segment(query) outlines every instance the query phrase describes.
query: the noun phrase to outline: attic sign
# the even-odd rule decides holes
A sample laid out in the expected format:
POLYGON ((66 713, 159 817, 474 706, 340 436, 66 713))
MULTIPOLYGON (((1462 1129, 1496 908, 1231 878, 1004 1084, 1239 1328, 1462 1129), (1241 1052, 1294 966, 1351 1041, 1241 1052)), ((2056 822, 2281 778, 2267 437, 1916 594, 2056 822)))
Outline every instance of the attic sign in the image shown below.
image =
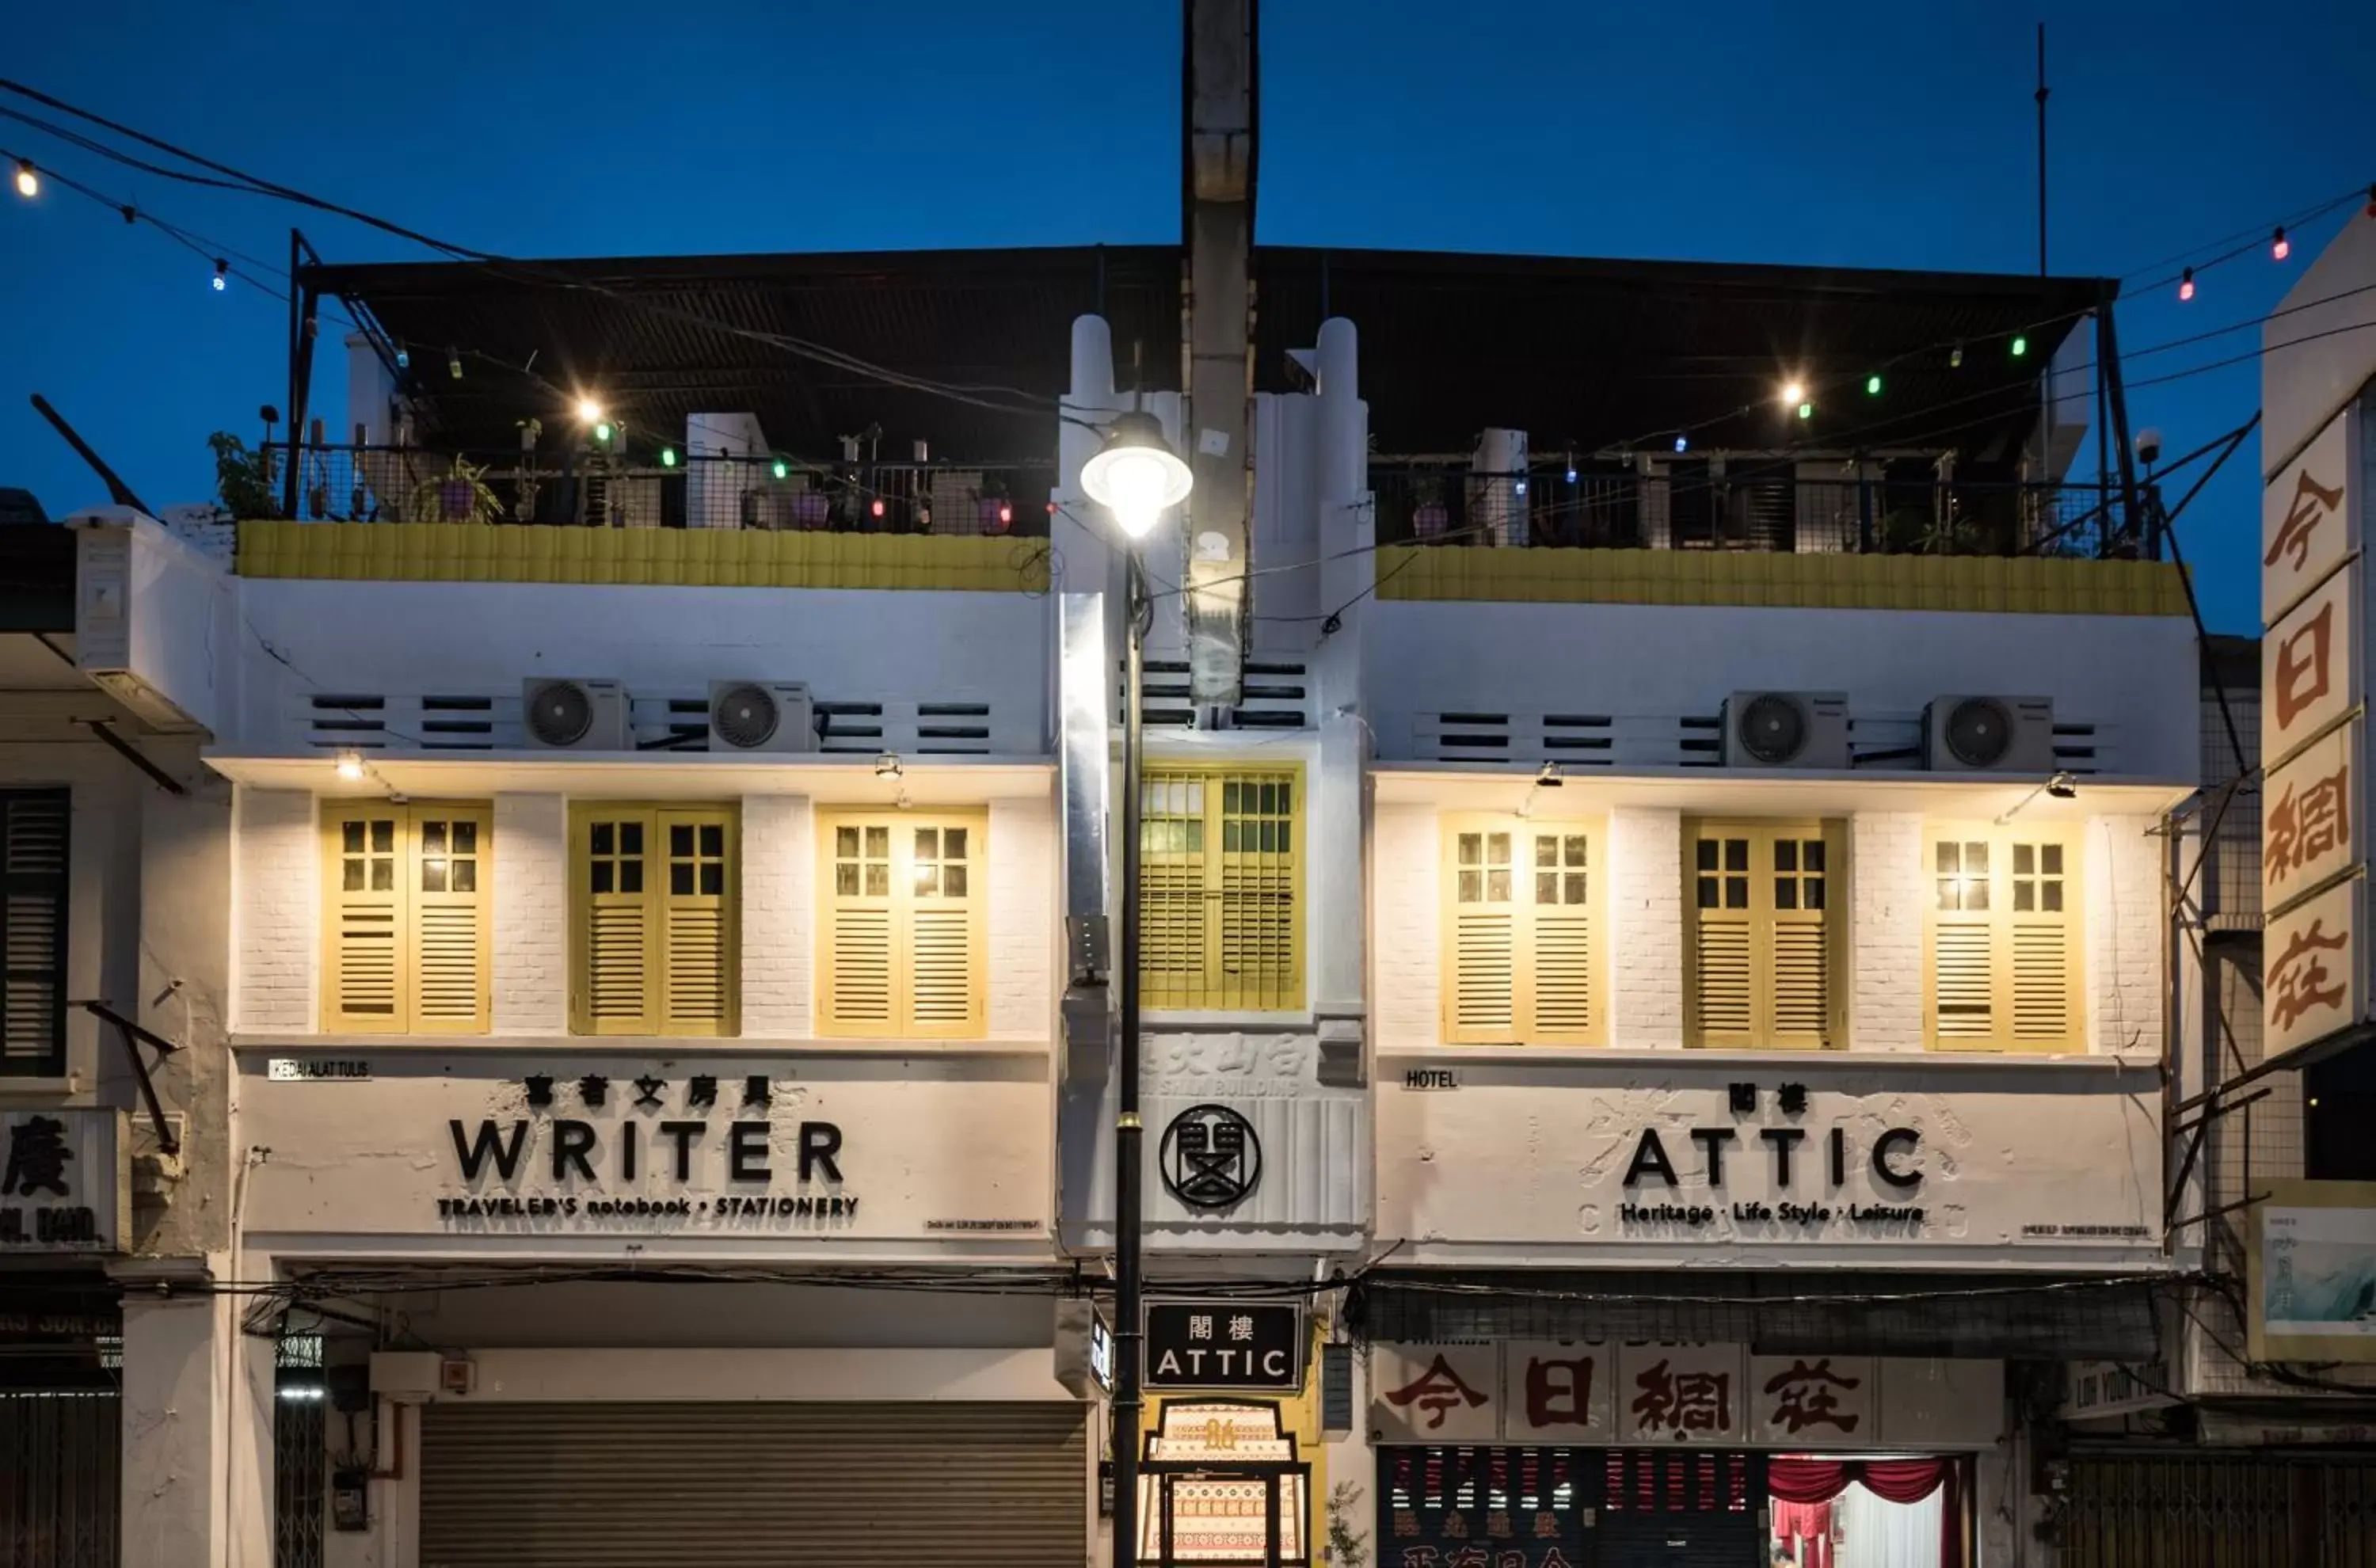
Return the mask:
POLYGON ((1148 1390, 1225 1390, 1293 1393, 1302 1384, 1304 1338, 1301 1308, 1296 1304, 1220 1299, 1152 1301, 1146 1307, 1145 1385, 1148 1390))
MULTIPOLYGON (((1863 1139, 1852 1138, 1848 1127, 1835 1123, 1814 1136, 1814 1129, 1790 1124, 1759 1126, 1696 1125, 1681 1130, 1687 1144, 1670 1150, 1674 1132, 1645 1124, 1636 1134, 1622 1180, 1626 1198, 1618 1206, 1619 1219, 1628 1225, 1707 1227, 1722 1213, 1729 1169, 1752 1163, 1763 1180, 1751 1183, 1767 1195, 1729 1201, 1729 1218, 1738 1224, 1820 1230, 1836 1219, 1858 1225, 1921 1226, 1927 1209, 1912 1200, 1925 1180, 1919 1165, 1920 1133, 1911 1126, 1889 1126, 1863 1139), (1706 1192, 1682 1196, 1677 1154, 1694 1156, 1706 1192), (1839 1198, 1854 1182, 1883 1200, 1862 1202, 1839 1198)), ((1754 1083, 1733 1083, 1728 1087, 1728 1106, 1736 1116, 1756 1114, 1761 1098, 1754 1083)), ((1776 1109, 1794 1119, 1809 1111, 1809 1096, 1804 1085, 1784 1084, 1776 1094, 1776 1109)))
POLYGON ((124 1179, 125 1123, 123 1112, 112 1110, 57 1110, 13 1112, 0 1118, 0 1253, 113 1253, 122 1251, 128 1228, 128 1186, 124 1179))
POLYGON ((769 1077, 696 1075, 677 1082, 647 1074, 629 1079, 592 1073, 565 1081, 535 1075, 519 1080, 523 1113, 447 1123, 455 1192, 435 1198, 438 1215, 453 1229, 622 1229, 657 1230, 826 1228, 855 1218, 860 1199, 843 1186, 841 1127, 832 1122, 777 1118, 769 1077))

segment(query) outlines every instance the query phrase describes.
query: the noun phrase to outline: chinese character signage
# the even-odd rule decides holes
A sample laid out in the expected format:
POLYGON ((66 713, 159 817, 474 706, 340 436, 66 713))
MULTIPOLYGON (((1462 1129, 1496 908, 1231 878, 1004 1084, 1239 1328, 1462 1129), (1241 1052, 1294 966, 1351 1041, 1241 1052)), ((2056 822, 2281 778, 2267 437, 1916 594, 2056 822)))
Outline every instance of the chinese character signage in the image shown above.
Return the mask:
POLYGON ((1600 1443, 1613 1435, 1612 1397, 1615 1372, 1613 1348, 1601 1342, 1520 1341, 1504 1348, 1504 1435, 1515 1441, 1549 1443, 1600 1443))
POLYGON ((2282 908, 2358 864, 2365 857, 2359 843, 2357 759, 2361 719, 2352 719, 2323 735, 2279 766, 2271 769, 2262 790, 2263 908, 2282 908))
POLYGON ((1150 1390, 1257 1390, 1291 1393, 1301 1387, 1304 1358, 1303 1313, 1297 1303, 1241 1301, 1225 1299, 1151 1301, 1145 1310, 1145 1387, 1150 1390))
POLYGON ((1746 1363, 1740 1347, 1729 1345, 1626 1344, 1621 1349, 1615 1405, 1620 1441, 1630 1443, 1739 1443, 1747 1427, 1746 1363))
POLYGON ((1500 1347, 1493 1345, 1377 1345, 1373 1346, 1371 1369, 1372 1420, 1375 1441, 1450 1443, 1491 1441, 1501 1430, 1500 1393, 1503 1385, 1500 1347))
POLYGON ((2279 1179, 2266 1182, 2269 1197, 2252 1209, 2255 1235, 2248 1283, 2247 1350, 2254 1361, 2376 1362, 2376 1182, 2319 1182, 2279 1179))
POLYGON ((2365 881, 2354 878, 2268 918, 2263 937, 2263 1051, 2272 1059, 2310 1044, 2357 1022, 2367 1011, 2358 931, 2365 881))
POLYGON ((60 1110, 0 1111, 0 1254, 31 1253, 115 1253, 124 1251, 129 1228, 129 1186, 125 1179, 125 1134, 124 1113, 115 1110, 60 1110))
POLYGON ((2263 645, 2263 747, 2269 760, 2278 761, 2338 722, 2355 704, 2354 679, 2359 616, 2355 595, 2360 573, 2346 568, 2315 588, 2281 621, 2268 629, 2263 645))
POLYGON ((2263 489, 2262 608, 2263 624, 2274 624, 2311 588, 2329 577, 2358 547, 2359 508, 2350 504, 2352 481, 2347 418, 2336 418, 2263 489))
POLYGON ((1752 1357, 1748 1384, 1756 1440, 1784 1445, 1809 1443, 1835 1444, 1873 1439, 1877 1383, 1875 1363, 1870 1359, 1847 1356, 1757 1357, 1752 1357))

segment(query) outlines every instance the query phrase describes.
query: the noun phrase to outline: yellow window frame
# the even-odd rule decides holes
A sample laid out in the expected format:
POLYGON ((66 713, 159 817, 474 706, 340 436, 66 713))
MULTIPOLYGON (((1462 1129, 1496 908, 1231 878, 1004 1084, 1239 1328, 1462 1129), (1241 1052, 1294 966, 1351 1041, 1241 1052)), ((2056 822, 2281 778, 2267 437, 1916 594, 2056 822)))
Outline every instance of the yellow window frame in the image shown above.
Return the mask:
POLYGON ((1141 792, 1140 970, 1142 1005, 1150 1010, 1301 1011, 1307 1005, 1304 956, 1305 911, 1306 780, 1301 764, 1185 763, 1165 761, 1144 767, 1141 792))
POLYGON ((1599 816, 1554 817, 1446 813, 1442 819, 1440 982, 1444 1040, 1454 1044, 1603 1045, 1608 1041, 1610 935, 1607 915, 1610 861, 1607 819, 1599 816))
POLYGON ((583 801, 571 802, 569 851, 570 1025, 573 1033, 595 1036, 645 1035, 725 1038, 739 1031, 740 812, 735 804, 583 801))
POLYGON ((987 1036, 987 910, 990 894, 988 814, 985 810, 885 811, 880 808, 828 808, 817 812, 817 1030, 828 1038, 979 1039, 987 1036))
POLYGON ((493 844, 491 804, 484 802, 411 802, 339 799, 322 801, 319 816, 322 932, 321 1028, 327 1032, 437 1035, 487 1033, 491 1026, 493 844))
POLYGON ((1846 934, 1849 926, 1846 827, 1838 819, 1685 818, 1683 825, 1682 863, 1683 957, 1686 1044, 1701 1049, 1833 1049, 1845 1041, 1846 934), (1717 994, 1728 975, 1739 980, 1730 998, 1717 994))
POLYGON ((1923 835, 1923 979, 1925 1041, 1930 1050, 2013 1053, 2082 1053, 2089 1049, 2084 946, 2085 898, 2083 836, 2075 826, 1929 822, 1923 835), (1971 849, 1981 849, 1985 864, 1974 870, 1971 849))

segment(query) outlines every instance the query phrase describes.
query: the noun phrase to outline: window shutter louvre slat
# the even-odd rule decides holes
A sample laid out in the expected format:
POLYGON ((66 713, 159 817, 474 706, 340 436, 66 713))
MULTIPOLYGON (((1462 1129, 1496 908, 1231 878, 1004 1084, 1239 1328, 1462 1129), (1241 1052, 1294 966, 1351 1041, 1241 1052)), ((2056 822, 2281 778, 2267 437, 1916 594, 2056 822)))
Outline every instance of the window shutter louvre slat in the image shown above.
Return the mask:
POLYGON ((1730 919, 1731 911, 1698 911, 1697 936, 1694 947, 1699 1031, 1705 1042, 1752 1044, 1754 1011, 1752 994, 1755 982, 1752 928, 1745 915, 1730 919))
POLYGON ((1534 1037, 1551 1043, 1579 1043, 1593 1031, 1595 999, 1592 979, 1592 923, 1588 912, 1538 908, 1535 912, 1532 958, 1534 1037))
POLYGON ((409 1030, 407 886, 410 878, 410 820, 404 807, 342 807, 326 821, 324 835, 327 958, 324 985, 325 1028, 334 1030, 398 1034, 409 1030))
POLYGON ((2059 1044, 2067 1041, 2070 1032, 2068 944, 2066 932, 2059 923, 2022 921, 2013 925, 2011 945, 2014 1037, 2016 1041, 2037 1044, 2059 1044))
POLYGON ((1459 912, 1455 926, 1453 1033, 1456 1040, 1479 1043, 1513 1039, 1515 1025, 1514 918, 1506 909, 1459 912))
POLYGON ((71 823, 70 795, 61 790, 0 792, 0 1073, 29 1075, 62 1075, 65 1072, 65 997, 68 849, 71 823))
POLYGON ((406 884, 410 909, 411 968, 408 982, 411 1030, 424 1033, 485 1032, 491 1022, 488 932, 492 871, 491 814, 484 808, 462 808, 437 803, 414 805, 409 814, 406 884))
POLYGON ((930 1032, 964 1028, 971 1023, 975 986, 970 918, 964 909, 919 909, 913 920, 911 997, 918 1032, 930 1032))
POLYGON ((1820 920, 1777 921, 1773 932, 1773 992, 1774 1028, 1776 1036, 1795 1042, 1822 1043, 1830 1032, 1829 956, 1825 923, 1820 920))
POLYGON ((669 1032, 712 1032, 726 1021, 730 997, 726 938, 727 923, 722 909, 712 904, 671 900, 667 914, 666 960, 667 1027, 669 1032))
POLYGON ((1141 788, 1140 965, 1143 1000, 1148 1007, 1278 1011, 1302 1007, 1305 999, 1301 937, 1301 775, 1298 769, 1221 766, 1162 766, 1146 771, 1141 788))
POLYGON ((1935 946, 1935 973, 1937 1031, 1942 1040, 1984 1042, 1994 1036, 1993 932, 1986 922, 1942 922, 1937 929, 1935 946))

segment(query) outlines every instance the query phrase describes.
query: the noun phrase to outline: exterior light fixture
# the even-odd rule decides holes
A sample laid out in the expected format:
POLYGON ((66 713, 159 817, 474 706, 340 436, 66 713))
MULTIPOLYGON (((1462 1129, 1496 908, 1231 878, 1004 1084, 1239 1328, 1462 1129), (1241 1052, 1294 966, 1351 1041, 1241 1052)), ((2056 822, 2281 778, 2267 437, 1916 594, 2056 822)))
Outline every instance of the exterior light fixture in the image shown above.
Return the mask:
POLYGON ((1689 448, 1689 441, 1687 434, 1680 433, 1675 436, 1674 446, 1675 452, 1680 455, 1687 452, 1689 448))
POLYGON ((1793 379, 1785 383, 1780 392, 1780 401, 1787 406, 1802 404, 1807 398, 1806 388, 1800 381, 1793 379))
POLYGON ((778 457, 772 463, 772 474, 775 479, 779 481, 787 479, 789 475, 789 465, 784 459, 778 457))
POLYGON ((2025 357, 2028 350, 2028 340, 2025 335, 2015 334, 2011 340, 2010 349, 2011 355, 2016 358, 2025 357))
POLYGON ((1813 404, 1810 401, 1801 401, 1797 410, 1797 417, 1803 421, 1811 420, 1813 410, 1813 404))
POLYGON ((2290 244, 2284 228, 2280 226, 2274 231, 2271 255, 2274 261, 2282 263, 2288 258, 2290 252, 2290 244))
POLYGON ((347 750, 339 753, 336 767, 337 776, 344 782, 360 782, 367 776, 367 768, 359 752, 347 750))
POLYGON ((594 423, 593 434, 598 442, 606 445, 612 439, 613 427, 607 420, 594 423))
POLYGON ((1528 488, 1528 482, 1524 477, 1520 477, 1514 482, 1514 493, 1515 496, 1523 498, 1527 495, 1528 488))
POLYGON ((15 184, 18 192, 22 197, 32 198, 39 195, 40 182, 33 164, 28 160, 19 159, 16 163, 15 184))
POLYGON ((886 507, 885 500, 878 496, 871 504, 870 509, 872 517, 878 518, 885 517, 886 511, 886 507))
POLYGON ((663 445, 659 454, 659 461, 663 467, 672 469, 677 466, 678 454, 673 445, 663 445))
POLYGON ((1868 376, 1865 386, 1865 391, 1870 396, 1879 396, 1883 389, 1883 377, 1876 374, 1868 376))
POLYGON ((580 397, 576 406, 576 416, 581 423, 599 424, 603 419, 604 410, 600 402, 589 397, 580 397))
POLYGON ((2182 302, 2192 301, 2196 291, 2192 267, 2183 268, 2179 290, 2179 299, 2182 302))
POLYGON ((1184 500, 1194 486, 1192 469, 1165 442, 1159 422, 1152 415, 1135 410, 1118 415, 1109 428, 1103 448, 1085 464, 1081 481, 1089 497, 1109 508, 1126 537, 1135 540, 1147 536, 1162 512, 1184 500))
POLYGON ((902 778, 904 774, 902 762, 897 754, 885 752, 877 756, 874 765, 874 772, 879 777, 902 778))
POLYGON ((226 291, 229 270, 227 260, 219 258, 214 261, 214 272, 211 281, 212 287, 217 292, 226 291))

